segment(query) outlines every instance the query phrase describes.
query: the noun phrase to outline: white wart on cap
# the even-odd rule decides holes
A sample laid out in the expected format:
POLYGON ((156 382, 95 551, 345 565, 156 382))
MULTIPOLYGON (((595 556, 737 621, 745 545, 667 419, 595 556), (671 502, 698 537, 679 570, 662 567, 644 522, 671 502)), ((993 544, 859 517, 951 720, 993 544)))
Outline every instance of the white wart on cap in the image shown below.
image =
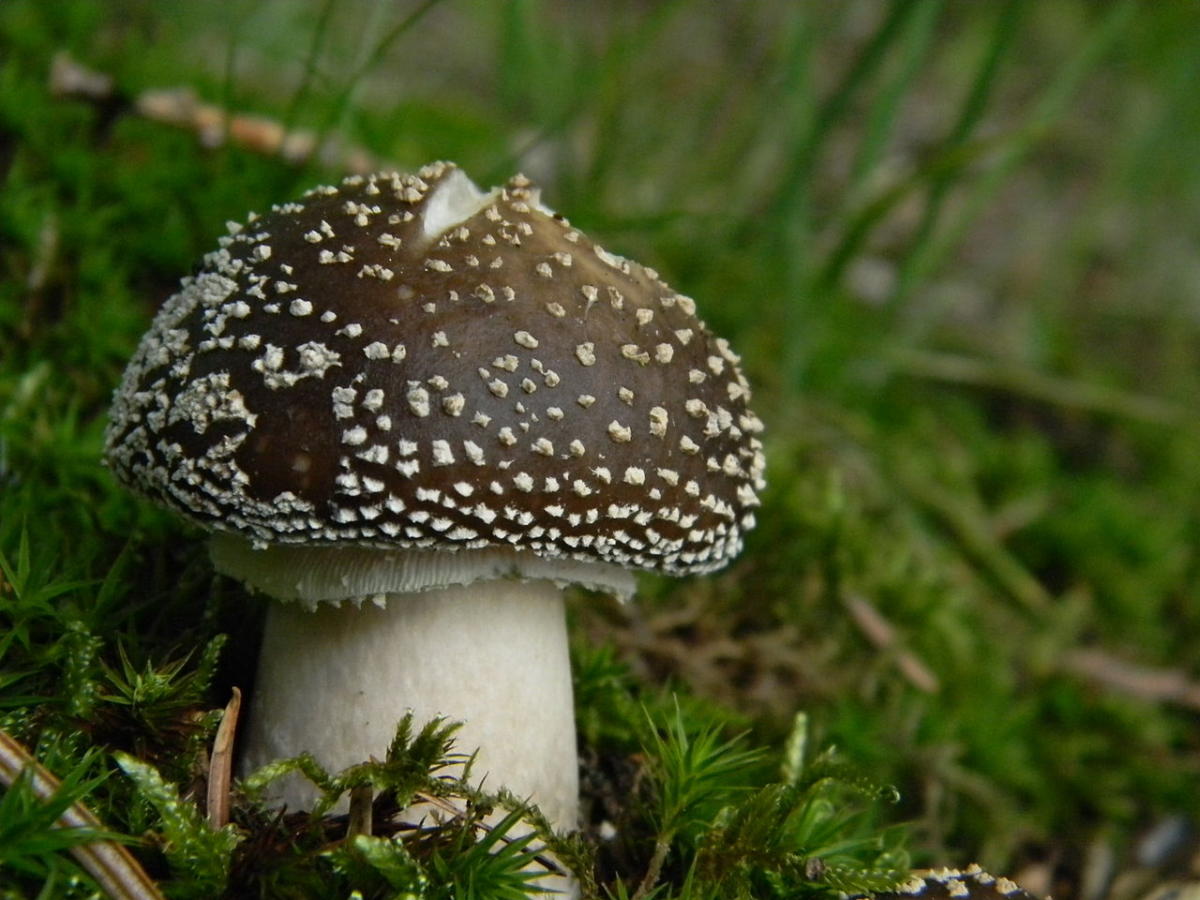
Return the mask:
POLYGON ((762 485, 761 422, 749 408, 750 393, 737 356, 696 317, 694 301, 673 291, 654 271, 606 252, 540 203, 537 191, 520 175, 485 195, 452 165, 439 162, 413 175, 354 176, 236 226, 164 307, 143 340, 116 396, 107 441, 107 460, 122 480, 212 530, 236 534, 253 544, 470 550, 688 574, 715 570, 738 554, 762 485))

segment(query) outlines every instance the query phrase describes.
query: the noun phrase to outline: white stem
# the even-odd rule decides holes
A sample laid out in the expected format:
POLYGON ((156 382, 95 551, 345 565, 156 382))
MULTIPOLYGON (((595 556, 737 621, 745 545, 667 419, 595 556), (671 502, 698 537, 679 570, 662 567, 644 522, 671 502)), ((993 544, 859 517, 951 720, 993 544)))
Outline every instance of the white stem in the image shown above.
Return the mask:
MULTIPOLYGON (((321 604, 312 612, 295 603, 271 603, 242 755, 246 772, 272 761, 308 750, 325 767, 334 771, 385 754, 401 716, 412 709, 417 727, 437 715, 464 722, 455 747, 464 754, 479 750, 471 777, 488 788, 504 787, 534 801, 557 829, 576 827, 578 783, 572 692, 562 592, 548 581, 495 580, 411 594, 388 594, 386 607, 321 604)), ((279 782, 273 796, 293 809, 311 807, 316 791, 298 778, 279 782)))

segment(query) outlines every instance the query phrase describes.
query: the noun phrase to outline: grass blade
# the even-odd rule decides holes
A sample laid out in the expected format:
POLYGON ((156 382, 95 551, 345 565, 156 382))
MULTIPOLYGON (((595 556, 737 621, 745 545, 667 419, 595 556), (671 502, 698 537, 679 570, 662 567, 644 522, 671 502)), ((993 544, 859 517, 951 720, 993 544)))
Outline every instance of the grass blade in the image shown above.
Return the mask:
POLYGON ((348 78, 332 104, 321 126, 317 129, 319 149, 309 159, 316 160, 322 158, 328 140, 349 107, 352 98, 363 78, 374 69, 399 38, 405 34, 442 0, 422 0, 409 14, 405 16, 384 34, 348 78))
POLYGON ((856 190, 875 168, 893 130, 904 99, 912 88, 928 55, 944 3, 940 0, 928 0, 919 4, 913 18, 908 22, 899 40, 901 56, 900 70, 871 106, 868 123, 853 166, 847 197, 854 196, 856 190))
MULTIPOLYGON (((1026 0, 1008 0, 997 16, 991 40, 955 123, 944 144, 945 148, 951 151, 964 145, 981 117, 992 92, 1001 63, 1005 58, 1027 7, 1026 0)), ((927 244, 937 224, 947 194, 954 181, 954 172, 946 172, 933 179, 912 245, 919 249, 927 244)), ((912 287, 914 275, 912 260, 916 258, 916 253, 906 256, 900 271, 892 303, 898 304, 912 287)))
MULTIPOLYGON (((965 200, 962 209, 940 237, 934 236, 911 252, 906 267, 907 275, 901 282, 909 292, 933 272, 960 242, 970 226, 987 206, 1008 177, 1028 156, 1033 149, 1049 132, 1079 88, 1084 78, 1101 60, 1115 41, 1125 30, 1136 8, 1133 0, 1127 0, 1113 6, 1075 57, 1067 61, 1035 106, 1025 126, 1010 136, 999 149, 998 157, 965 200)), ((899 295, 893 298, 893 308, 904 298, 899 295)))

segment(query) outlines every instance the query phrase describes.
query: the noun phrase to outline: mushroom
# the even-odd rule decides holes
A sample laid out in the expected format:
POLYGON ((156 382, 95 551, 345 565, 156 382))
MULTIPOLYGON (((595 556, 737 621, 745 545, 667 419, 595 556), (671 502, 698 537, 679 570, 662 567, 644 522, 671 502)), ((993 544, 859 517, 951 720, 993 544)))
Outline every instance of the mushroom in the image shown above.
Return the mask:
MULTIPOLYGON (((463 720, 460 745, 480 748, 473 772, 536 802, 557 828, 577 825, 577 762, 562 588, 573 583, 628 598, 638 569, 681 575, 716 570, 739 552, 762 486, 761 430, 737 356, 696 317, 694 301, 671 290, 654 271, 603 250, 540 202, 539 191, 520 175, 485 193, 452 164, 436 163, 413 175, 352 176, 237 225, 163 306, 128 367, 113 403, 106 450, 108 463, 123 482, 209 530, 215 568, 280 601, 269 606, 243 757, 248 768, 308 750, 326 767, 339 768, 384 752, 403 713, 463 720)), ((277 799, 293 807, 312 803, 313 791, 298 780, 280 787, 277 799)))
MULTIPOLYGON (((1008 878, 990 875, 975 863, 964 869, 939 868, 913 871, 907 880, 894 889, 876 892, 867 896, 874 900, 1036 900, 1036 896, 1008 878)), ((857 896, 850 900, 860 900, 857 896)))

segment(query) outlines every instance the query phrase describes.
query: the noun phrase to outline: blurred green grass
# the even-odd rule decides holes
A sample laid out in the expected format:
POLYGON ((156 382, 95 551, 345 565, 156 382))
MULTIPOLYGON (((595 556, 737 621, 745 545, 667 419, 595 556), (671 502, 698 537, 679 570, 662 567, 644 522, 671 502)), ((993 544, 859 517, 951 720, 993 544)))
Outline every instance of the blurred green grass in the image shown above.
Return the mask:
MULTIPOLYGON (((115 665, 118 643, 157 661, 229 627, 240 598, 231 586, 210 582, 199 539, 121 493, 97 463, 108 395, 153 310, 223 231, 222 224, 339 173, 200 142, 116 106, 50 97, 46 73, 59 50, 111 75, 123 97, 151 88, 191 86, 203 99, 339 137, 403 168, 450 157, 486 184, 521 169, 543 185, 546 200, 612 249, 657 267, 743 355, 767 429, 770 489, 744 558, 720 577, 674 584, 646 577, 639 606, 617 612, 591 600, 575 611, 575 636, 613 645, 646 686, 667 684, 737 710, 764 746, 779 746, 796 709, 808 711, 815 734, 879 781, 896 783, 916 860, 1012 866, 1052 859, 1070 891, 1096 842, 1127 852, 1131 835, 1200 802, 1195 701, 1165 689, 1146 697, 1071 663, 1084 651, 1183 680, 1199 678, 1200 398, 1200 104, 1200 7, 1185 2, 785 3, 610 2, 229 2, 221 5, 10 0, 0 10, 0 551, 12 560, 25 533, 44 598, 21 606, 0 586, 9 639, 0 646, 2 723, 36 743, 48 721, 87 723, 73 748, 42 747, 69 767, 91 741, 126 748, 133 732, 64 701, 84 634, 100 642, 91 652, 115 665), (891 644, 879 647, 849 609, 861 599, 892 623, 891 644), (20 700, 32 693, 49 709, 33 716, 20 700), (937 689, 904 668, 916 659, 937 689)), ((251 671, 253 628, 235 637, 216 680, 222 690, 251 671)))

